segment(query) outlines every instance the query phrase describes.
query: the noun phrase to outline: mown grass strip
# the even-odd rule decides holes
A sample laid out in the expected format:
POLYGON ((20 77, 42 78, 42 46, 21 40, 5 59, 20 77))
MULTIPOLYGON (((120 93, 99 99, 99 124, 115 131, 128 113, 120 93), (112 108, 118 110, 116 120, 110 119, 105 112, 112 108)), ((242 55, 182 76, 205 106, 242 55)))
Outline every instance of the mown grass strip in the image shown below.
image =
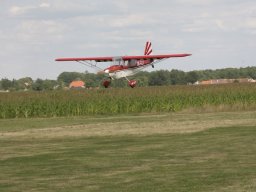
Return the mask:
POLYGON ((156 134, 148 136, 134 136, 129 135, 117 136, 82 137, 52 138, 48 138, 34 139, 29 136, 21 138, 14 138, 6 140, 0 140, 1 147, 7 149, 1 156, 0 191, 148 191, 189 191, 193 192, 208 191, 256 191, 256 185, 255 181, 256 175, 256 164, 255 160, 256 146, 255 142, 256 136, 256 126, 236 126, 225 128, 217 128, 194 133, 182 134, 156 134), (10 154, 17 154, 14 156, 10 154))

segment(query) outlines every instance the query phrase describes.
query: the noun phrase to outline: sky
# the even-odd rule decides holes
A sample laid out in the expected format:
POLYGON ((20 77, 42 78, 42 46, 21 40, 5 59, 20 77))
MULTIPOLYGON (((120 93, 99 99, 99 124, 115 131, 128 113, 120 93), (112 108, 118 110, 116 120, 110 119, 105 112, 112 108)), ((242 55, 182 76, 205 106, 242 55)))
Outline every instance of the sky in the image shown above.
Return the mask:
MULTIPOLYGON (((192 57, 168 59, 156 65, 154 70, 169 70, 176 69, 185 71, 227 68, 237 68, 251 66, 256 66, 256 0, 160 0, 154 1, 140 0, 41 0, 0 0, 0 78, 17 79, 25 77, 48 79, 56 79, 59 74, 65 71, 88 72, 96 72, 76 62, 54 62, 55 58, 64 57, 118 56, 127 55, 142 55, 146 41, 152 41, 153 54, 192 53, 192 57)), ((110 63, 105 63, 100 67, 105 68, 110 63)))

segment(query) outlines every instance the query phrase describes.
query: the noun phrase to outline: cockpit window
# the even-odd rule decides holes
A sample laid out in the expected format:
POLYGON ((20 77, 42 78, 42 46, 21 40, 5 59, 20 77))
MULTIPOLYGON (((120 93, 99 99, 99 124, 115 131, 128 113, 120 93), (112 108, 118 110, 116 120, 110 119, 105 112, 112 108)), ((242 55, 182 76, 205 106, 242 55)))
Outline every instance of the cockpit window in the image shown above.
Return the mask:
POLYGON ((137 60, 133 59, 131 60, 129 60, 128 65, 129 67, 133 67, 137 65, 137 60))
POLYGON ((117 57, 113 57, 113 64, 116 65, 124 65, 124 59, 123 61, 122 57, 118 56, 117 57))

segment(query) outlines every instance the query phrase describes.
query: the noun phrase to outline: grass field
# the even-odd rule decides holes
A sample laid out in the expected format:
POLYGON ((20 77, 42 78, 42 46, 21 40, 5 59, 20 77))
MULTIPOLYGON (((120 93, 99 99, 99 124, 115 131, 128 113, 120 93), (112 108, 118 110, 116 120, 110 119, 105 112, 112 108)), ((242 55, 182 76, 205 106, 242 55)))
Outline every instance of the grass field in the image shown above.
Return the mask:
POLYGON ((115 116, 51 118, 13 119, 0 119, 0 191, 141 191, 219 191, 256 191, 256 112, 242 112, 188 113, 161 113, 138 115, 121 115, 115 116))

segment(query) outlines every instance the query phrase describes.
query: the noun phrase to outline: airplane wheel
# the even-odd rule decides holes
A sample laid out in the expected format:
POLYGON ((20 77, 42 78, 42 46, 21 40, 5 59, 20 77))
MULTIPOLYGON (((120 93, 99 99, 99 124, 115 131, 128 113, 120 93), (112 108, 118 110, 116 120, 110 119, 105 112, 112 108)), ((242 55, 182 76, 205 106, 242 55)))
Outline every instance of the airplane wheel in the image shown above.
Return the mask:
POLYGON ((134 88, 136 86, 137 82, 136 80, 130 80, 128 83, 128 85, 132 88, 134 88))
POLYGON ((102 84, 105 88, 108 88, 110 86, 111 82, 110 80, 104 80, 102 84))

